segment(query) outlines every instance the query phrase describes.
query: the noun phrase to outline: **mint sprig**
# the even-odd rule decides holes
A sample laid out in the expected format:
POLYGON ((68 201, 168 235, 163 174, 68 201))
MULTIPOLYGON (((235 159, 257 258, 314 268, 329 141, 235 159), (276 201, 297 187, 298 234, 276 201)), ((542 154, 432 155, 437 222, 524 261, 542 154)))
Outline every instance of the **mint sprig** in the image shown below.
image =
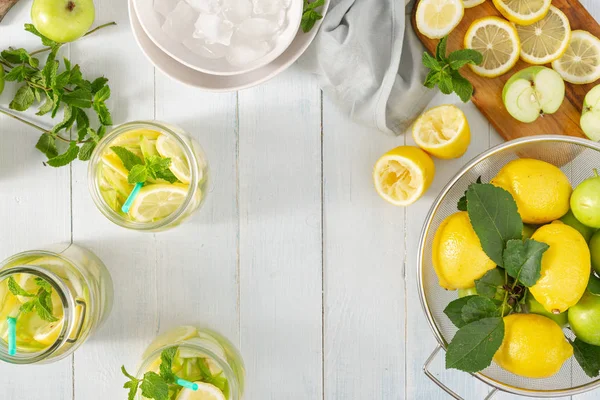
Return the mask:
POLYGON ((8 278, 8 290, 15 296, 21 296, 30 298, 32 299, 22 304, 16 319, 23 313, 31 312, 35 310, 40 318, 49 322, 55 322, 59 320, 53 316, 53 307, 51 297, 52 287, 48 282, 41 278, 37 277, 34 281, 39 288, 36 294, 30 293, 21 287, 12 276, 8 278))
POLYGON ((478 65, 483 62, 483 56, 480 52, 470 49, 463 49, 455 51, 447 55, 447 43, 448 37, 446 36, 440 40, 436 48, 435 57, 426 52, 423 55, 422 59, 423 65, 430 70, 423 85, 429 88, 433 88, 437 85, 441 92, 445 94, 450 94, 454 92, 458 95, 463 102, 468 102, 471 98, 473 94, 473 87, 471 83, 460 74, 459 70, 467 64, 473 64, 478 65))
POLYGON ((309 32, 313 28, 317 21, 323 18, 323 15, 316 9, 325 5, 325 0, 317 0, 311 3, 307 0, 304 0, 304 4, 303 13, 301 21, 301 27, 304 33, 309 32))
POLYGON ((125 167, 129 171, 128 182, 133 185, 140 183, 146 183, 150 180, 162 179, 172 183, 179 181, 169 169, 171 163, 171 159, 158 156, 147 156, 143 160, 138 156, 126 148, 118 146, 112 146, 111 148, 120 159, 125 167))

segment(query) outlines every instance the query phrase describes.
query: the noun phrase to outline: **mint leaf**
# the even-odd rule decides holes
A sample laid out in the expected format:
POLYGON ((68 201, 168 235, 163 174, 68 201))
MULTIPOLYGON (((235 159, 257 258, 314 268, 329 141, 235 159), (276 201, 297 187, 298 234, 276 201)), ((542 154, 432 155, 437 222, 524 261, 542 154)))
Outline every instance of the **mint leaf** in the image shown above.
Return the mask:
POLYGON ((135 397, 138 390, 138 388, 140 381, 136 378, 128 373, 123 365, 121 368, 122 373, 128 378, 130 379, 129 381, 124 384, 123 388, 128 389, 129 389, 128 396, 128 400, 135 400, 135 397))
POLYGON ((5 81, 14 82, 22 82, 32 76, 36 71, 29 66, 24 64, 15 67, 9 72, 4 77, 5 81))
POLYGON ((428 68, 434 71, 441 71, 442 68, 439 62, 427 52, 424 52, 422 58, 423 65, 428 68))
POLYGON ((72 106, 82 108, 90 108, 92 105, 92 94, 90 90, 86 89, 77 89, 73 91, 65 93, 62 97, 63 102, 72 106))
POLYGON ((56 85, 57 75, 59 65, 58 61, 51 61, 46 63, 46 64, 42 70, 42 72, 44 79, 44 86, 52 88, 56 85))
POLYGON ((83 161, 87 161, 90 159, 93 152, 97 145, 96 142, 92 141, 90 142, 84 143, 84 144, 81 148, 78 155, 79 160, 83 161))
POLYGON ((55 142, 55 138, 48 134, 42 134, 39 139, 35 147, 39 150, 44 154, 45 154, 48 159, 53 158, 57 156, 58 152, 55 142))
POLYGON ((499 268, 494 269, 489 271, 481 278, 475 281, 475 286, 478 294, 492 299, 496 297, 498 290, 502 288, 506 283, 505 275, 504 271, 499 268))
POLYGON ((586 343, 577 338, 573 341, 569 340, 573 347, 575 358, 588 377, 594 378, 600 375, 600 347, 586 343))
POLYGON ((56 42, 49 39, 43 35, 36 29, 34 25, 30 24, 25 24, 24 26, 25 30, 41 38, 42 44, 45 46, 54 48, 55 47, 60 47, 62 44, 56 42))
POLYGON ((490 184, 472 184, 467 191, 467 207, 470 220, 485 253, 498 265, 503 266, 503 254, 506 244, 510 239, 522 239, 523 222, 518 212, 516 203, 510 193, 503 189, 490 184))
POLYGON ((28 292, 24 290, 21 286, 17 284, 16 280, 11 276, 8 279, 8 288, 11 293, 16 296, 35 297, 35 295, 28 292))
POLYGON ((9 105, 9 108, 18 111, 24 111, 30 108, 33 103, 35 99, 34 93, 31 87, 26 85, 20 87, 16 93, 14 98, 9 105))
POLYGON ((105 103, 101 102, 102 103, 93 103, 93 107, 97 114, 100 122, 103 125, 112 125, 112 117, 105 103))
POLYGON ((129 183, 134 185, 138 183, 145 183, 148 178, 148 170, 146 166, 142 165, 134 165, 130 171, 130 172, 128 176, 128 181, 129 183))
POLYGON ((433 88, 439 83, 441 75, 441 72, 433 70, 429 72, 423 85, 429 88, 433 88))
POLYGON ((446 55, 447 53, 447 46, 448 36, 445 36, 439 41, 436 47, 436 59, 439 61, 447 61, 446 55))
POLYGON ((168 383, 174 383, 177 378, 172 371, 172 363, 176 353, 179 347, 171 347, 161 352, 161 363, 159 368, 160 370, 160 376, 168 383))
POLYGON ((500 314, 497 303, 487 297, 479 296, 468 296, 472 297, 462 309, 462 320, 467 324, 486 318, 496 317, 500 316, 500 314))
POLYGON ((169 390, 167 382, 164 381, 162 377, 157 374, 153 372, 146 372, 140 387, 143 396, 149 399, 162 400, 169 400, 169 390))
POLYGON ((462 101, 466 103, 472 98, 474 90, 472 85, 466 78, 462 77, 458 71, 452 71, 451 74, 452 84, 454 92, 459 96, 462 101))
POLYGON ((475 295, 473 296, 468 296, 452 301, 448 305, 444 310, 444 314, 446 314, 451 321, 457 328, 461 328, 466 325, 466 324, 462 317, 462 310, 465 305, 473 298, 478 297, 475 295))
POLYGON ((462 49, 453 52, 449 55, 448 60, 450 66, 453 70, 457 70, 467 64, 471 64, 480 65, 483 61, 483 55, 478 51, 471 49, 462 49))
POLYGON ((491 363, 494 355, 500 346, 504 337, 505 329, 503 319, 499 317, 485 318, 471 323, 461 328, 456 334, 448 346, 446 356, 446 368, 450 368, 473 373, 480 371, 488 367, 491 363))
POLYGON ((146 158, 146 166, 150 175, 155 179, 157 178, 157 173, 165 172, 169 167, 171 163, 171 158, 163 158, 159 156, 150 156, 146 158))
POLYGON ((94 95, 108 83, 108 79, 104 77, 99 77, 94 80, 91 85, 91 90, 94 95))
POLYGON ((73 125, 77 119, 78 109, 74 108, 70 106, 64 106, 64 113, 62 122, 54 126, 52 130, 53 133, 57 133, 63 130, 69 130, 73 125))
POLYGON ((321 7, 325 4, 325 0, 317 0, 311 3, 308 2, 308 0, 304 0, 304 6, 302 18, 301 23, 301 27, 304 33, 309 32, 313 28, 317 21, 323 18, 323 15, 319 12, 315 9, 321 7))
POLYGON ((105 85, 95 93, 93 98, 93 102, 96 103, 100 103, 105 101, 109 98, 111 93, 110 88, 110 87, 105 85))
POLYGON ((157 178, 165 180, 169 182, 170 183, 174 183, 178 181, 178 179, 169 169, 165 169, 167 170, 157 172, 156 174, 157 178))
POLYGON ((37 68, 39 65, 39 60, 31 56, 25 49, 21 48, 18 49, 10 48, 7 50, 3 50, 0 54, 5 60, 12 64, 16 64, 27 63, 34 68, 37 68))
POLYGON ((47 164, 53 167, 58 167, 67 165, 77 158, 79 152, 79 148, 76 142, 71 141, 68 149, 62 154, 52 158, 47 161, 47 164))
POLYGON ((38 286, 46 291, 50 293, 52 292, 52 286, 50 283, 43 279, 38 277, 37 276, 34 280, 37 286, 38 286))
POLYGON ((46 99, 45 103, 41 106, 40 106, 36 115, 42 116, 46 114, 52 110, 54 106, 54 103, 52 98, 47 95, 46 94, 46 99))
POLYGON ((59 320, 52 315, 52 311, 51 294, 45 290, 41 289, 38 296, 35 300, 35 308, 39 317, 44 320, 50 322, 55 322, 59 320))
POLYGON ((439 82, 438 83, 438 87, 442 93, 448 95, 452 93, 453 92, 453 88, 452 81, 450 76, 446 71, 442 71, 440 74, 439 82))
POLYGON ((527 287, 531 287, 538 281, 541 276, 541 261, 544 252, 550 248, 548 244, 529 239, 523 241, 519 239, 508 240, 503 256, 504 267, 509 276, 513 277, 527 287))
MULTIPOLYGON (((467 189, 464 193, 464 194, 459 200, 457 204, 457 209, 460 211, 467 211, 467 189)), ((476 181, 477 184, 481 184, 482 183, 481 176, 479 176, 476 181)))
POLYGON ((144 164, 140 157, 123 147, 117 146, 112 146, 111 149, 121 160, 126 169, 130 171, 136 165, 142 165, 144 164))

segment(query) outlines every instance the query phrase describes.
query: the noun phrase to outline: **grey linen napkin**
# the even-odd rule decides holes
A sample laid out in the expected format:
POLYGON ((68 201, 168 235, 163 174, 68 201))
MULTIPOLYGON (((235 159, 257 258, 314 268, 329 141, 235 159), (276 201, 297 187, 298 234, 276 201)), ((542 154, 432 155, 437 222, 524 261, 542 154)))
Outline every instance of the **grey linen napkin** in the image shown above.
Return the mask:
POLYGON ((389 134, 399 134, 406 130, 428 103, 435 92, 421 85, 427 75, 421 61, 424 49, 413 31, 410 20, 413 0, 332 0, 315 41, 300 60, 300 66, 317 75, 325 94, 334 100, 352 119, 361 124, 373 127, 389 134))

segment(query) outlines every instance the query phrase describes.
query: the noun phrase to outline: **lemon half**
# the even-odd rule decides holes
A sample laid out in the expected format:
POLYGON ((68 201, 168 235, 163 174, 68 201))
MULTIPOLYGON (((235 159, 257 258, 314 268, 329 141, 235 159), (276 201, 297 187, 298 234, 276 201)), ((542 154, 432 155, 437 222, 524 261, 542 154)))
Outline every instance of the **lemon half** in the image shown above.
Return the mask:
POLYGON ((457 107, 453 105, 443 105, 431 109, 422 114, 415 123, 412 130, 413 136, 418 146, 427 152, 439 158, 446 159, 458 158, 466 152, 471 140, 470 130, 468 122, 463 112, 457 107))

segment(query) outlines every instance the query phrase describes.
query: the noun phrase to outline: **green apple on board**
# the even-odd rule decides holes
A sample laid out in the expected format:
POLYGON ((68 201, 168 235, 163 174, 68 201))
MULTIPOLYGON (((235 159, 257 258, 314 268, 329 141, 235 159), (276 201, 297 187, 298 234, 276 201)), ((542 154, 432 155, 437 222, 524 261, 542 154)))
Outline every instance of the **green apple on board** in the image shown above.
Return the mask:
POLYGON ((95 10, 93 0, 34 0, 31 12, 31 16, 33 24, 40 33, 52 40, 61 43, 71 42, 79 38, 85 34, 93 24, 95 17, 95 10))
POLYGON ((597 229, 600 228, 600 178, 596 169, 594 171, 595 176, 587 179, 577 186, 577 187, 573 192, 570 201, 571 210, 576 218, 583 224, 589 227, 597 229))
POLYGON ((596 86, 588 92, 584 100, 583 108, 580 123, 582 129, 589 139, 596 141, 600 141, 600 85, 596 86))
POLYGON ((568 309, 568 320, 572 330, 580 340, 593 345, 600 346, 600 296, 598 296, 586 291, 583 296, 577 304, 568 309))
POLYGON ((511 116, 520 121, 526 123, 534 122, 541 114, 553 114, 560 108, 565 96, 565 86, 564 81, 560 75, 555 71, 549 68, 540 66, 533 66, 522 70, 513 75, 507 82, 504 87, 502 96, 505 107, 511 116))

